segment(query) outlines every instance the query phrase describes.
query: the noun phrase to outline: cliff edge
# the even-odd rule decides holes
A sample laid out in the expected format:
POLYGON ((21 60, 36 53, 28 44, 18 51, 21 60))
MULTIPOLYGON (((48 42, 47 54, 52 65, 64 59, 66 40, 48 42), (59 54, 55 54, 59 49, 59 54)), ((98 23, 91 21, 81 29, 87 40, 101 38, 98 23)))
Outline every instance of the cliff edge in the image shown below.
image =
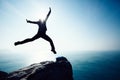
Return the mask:
POLYGON ((18 70, 10 73, 8 74, 4 72, 1 72, 0 76, 0 80, 73 80, 73 77, 72 66, 68 60, 64 57, 58 57, 57 59, 56 57, 56 62, 51 61, 47 61, 33 64, 24 68, 18 70), (5 77, 3 75, 2 77, 3 73, 6 74, 5 77))

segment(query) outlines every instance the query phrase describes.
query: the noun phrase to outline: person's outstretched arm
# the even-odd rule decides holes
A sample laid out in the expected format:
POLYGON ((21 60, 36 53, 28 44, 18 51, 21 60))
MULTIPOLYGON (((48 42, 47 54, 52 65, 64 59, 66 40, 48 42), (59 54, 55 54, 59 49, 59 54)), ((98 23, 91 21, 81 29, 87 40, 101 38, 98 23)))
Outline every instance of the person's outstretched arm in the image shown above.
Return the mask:
POLYGON ((45 19, 45 23, 46 22, 51 12, 51 8, 49 6, 49 11, 45 19))
POLYGON ((39 22, 35 21, 31 21, 26 19, 27 23, 31 23, 36 24, 39 22))

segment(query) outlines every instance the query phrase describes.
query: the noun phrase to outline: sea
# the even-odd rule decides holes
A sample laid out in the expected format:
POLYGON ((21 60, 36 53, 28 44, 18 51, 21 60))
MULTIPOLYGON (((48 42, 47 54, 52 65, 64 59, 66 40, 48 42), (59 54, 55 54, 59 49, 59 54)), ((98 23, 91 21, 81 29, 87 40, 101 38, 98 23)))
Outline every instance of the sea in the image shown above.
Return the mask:
MULTIPOLYGON (((74 80, 120 80, 120 51, 80 51, 78 52, 66 52, 61 54, 60 56, 63 56, 67 58, 70 62, 72 66, 73 70, 73 76, 74 80)), ((18 55, 20 54, 15 55, 15 54, 6 53, 2 52, 1 54, 0 52, 0 71, 11 72, 24 67, 29 65, 28 62, 28 58, 31 58, 24 54, 25 55, 18 55)))

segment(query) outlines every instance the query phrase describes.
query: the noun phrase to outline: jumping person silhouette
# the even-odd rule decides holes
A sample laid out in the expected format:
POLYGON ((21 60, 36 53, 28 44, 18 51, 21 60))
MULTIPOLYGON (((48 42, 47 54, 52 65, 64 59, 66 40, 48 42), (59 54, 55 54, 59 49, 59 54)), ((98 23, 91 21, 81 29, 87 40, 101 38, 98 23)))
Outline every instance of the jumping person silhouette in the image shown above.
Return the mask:
POLYGON ((55 55, 56 53, 53 41, 52 40, 46 33, 47 29, 46 26, 46 22, 51 12, 51 8, 49 8, 49 11, 44 21, 38 20, 40 21, 31 21, 26 19, 27 23, 31 23, 36 24, 39 26, 38 32, 37 33, 34 37, 26 39, 22 41, 18 41, 14 43, 15 46, 29 42, 33 41, 39 38, 42 38, 49 42, 51 46, 51 50, 55 55))

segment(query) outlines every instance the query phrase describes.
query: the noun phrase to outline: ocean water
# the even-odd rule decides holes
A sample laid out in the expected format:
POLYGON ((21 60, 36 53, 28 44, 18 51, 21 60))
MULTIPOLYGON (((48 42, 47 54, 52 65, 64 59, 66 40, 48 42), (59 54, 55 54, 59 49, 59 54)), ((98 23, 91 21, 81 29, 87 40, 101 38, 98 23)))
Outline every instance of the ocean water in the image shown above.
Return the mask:
POLYGON ((75 55, 71 55, 71 57, 70 56, 69 59, 71 62, 73 67, 74 79, 75 80, 120 80, 120 52, 116 51, 112 52, 114 51, 110 52, 111 51, 107 52, 84 52, 80 54, 80 52, 74 56, 75 55), (72 59, 70 58, 73 57, 75 58, 72 59))
MULTIPOLYGON (((66 53, 61 54, 61 56, 65 56, 71 63, 73 68, 73 74, 74 80, 120 80, 120 52, 118 51, 107 51, 101 52, 103 51, 96 52, 92 52, 93 51, 89 52, 72 52, 66 53)), ((4 71, 9 72, 16 70, 23 67, 28 66, 28 61, 27 57, 24 56, 24 55, 6 54, 2 54, 1 52, 0 57, 0 71, 4 71)))

